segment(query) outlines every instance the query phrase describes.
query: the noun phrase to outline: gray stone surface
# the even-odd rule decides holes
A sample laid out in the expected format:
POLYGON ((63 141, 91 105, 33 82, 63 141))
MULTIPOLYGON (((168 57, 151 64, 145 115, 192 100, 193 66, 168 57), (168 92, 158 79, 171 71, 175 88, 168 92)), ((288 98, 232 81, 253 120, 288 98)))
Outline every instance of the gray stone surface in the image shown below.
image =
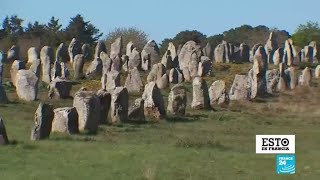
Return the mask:
POLYGON ((20 70, 17 72, 16 79, 16 89, 18 97, 23 100, 28 101, 34 101, 37 99, 38 91, 38 79, 36 75, 32 71, 28 70, 20 70))
POLYGON ((221 80, 218 80, 213 82, 208 91, 209 91, 210 104, 213 109, 216 105, 226 104, 229 104, 229 96, 226 90, 226 86, 225 82, 221 80))
POLYGON ((30 63, 34 63, 32 62, 38 59, 40 59, 39 54, 39 53, 38 49, 34 47, 30 47, 27 52, 28 57, 28 61, 26 62, 30 63))
POLYGON ((132 68, 134 69, 129 70, 128 75, 125 82, 125 87, 127 88, 128 92, 142 92, 144 86, 140 76, 140 74, 137 68, 132 68))
POLYGON ((78 80, 83 78, 84 76, 83 72, 84 62, 85 64, 84 60, 85 62, 84 55, 82 54, 77 54, 74 58, 73 62, 74 78, 74 79, 78 80))
POLYGON ((129 97, 127 89, 124 87, 117 87, 113 90, 111 98, 111 105, 110 109, 111 121, 108 123, 115 124, 122 122, 127 122, 128 118, 128 111, 129 105, 128 103, 129 97))
POLYGON ((97 132, 100 118, 100 101, 97 95, 92 91, 87 91, 83 88, 81 89, 75 93, 73 103, 73 108, 74 106, 77 110, 79 118, 79 129, 80 131, 87 130, 90 132, 95 133, 97 132))
POLYGON ((52 97, 64 99, 67 98, 71 98, 70 93, 72 86, 72 81, 66 80, 68 79, 63 79, 58 77, 58 78, 55 79, 50 83, 49 98, 54 98, 52 97))
POLYGON ((166 114, 163 97, 160 90, 155 82, 149 82, 149 83, 145 85, 145 88, 143 93, 142 98, 145 102, 144 103, 144 110, 145 116, 153 118, 158 119, 164 118, 166 114))
POLYGON ((130 107, 129 108, 128 113, 128 117, 129 121, 139 121, 137 122, 145 121, 144 108, 144 100, 141 98, 139 98, 134 101, 134 105, 130 107))
POLYGON ((35 113, 34 122, 35 123, 33 129, 32 127, 31 136, 31 140, 39 140, 49 138, 51 131, 52 127, 52 123, 54 116, 53 109, 52 105, 46 104, 41 102, 38 107, 35 113))
POLYGON ((94 79, 98 80, 101 79, 103 67, 102 60, 99 58, 95 58, 91 63, 87 69, 86 72, 86 78, 89 79, 94 79))
POLYGON ((64 133, 75 134, 79 133, 78 122, 78 115, 77 111, 75 107, 63 107, 65 108, 60 108, 54 109, 54 116, 52 124, 52 132, 59 132, 64 133))
POLYGON ((167 112, 175 115, 184 116, 185 114, 186 109, 187 105, 187 96, 185 87, 181 84, 177 84, 172 87, 168 97, 168 101, 167 112))
POLYGON ((195 77, 192 84, 193 86, 193 96, 191 106, 192 109, 208 109, 210 106, 210 101, 208 92, 208 88, 206 82, 200 77, 195 77))

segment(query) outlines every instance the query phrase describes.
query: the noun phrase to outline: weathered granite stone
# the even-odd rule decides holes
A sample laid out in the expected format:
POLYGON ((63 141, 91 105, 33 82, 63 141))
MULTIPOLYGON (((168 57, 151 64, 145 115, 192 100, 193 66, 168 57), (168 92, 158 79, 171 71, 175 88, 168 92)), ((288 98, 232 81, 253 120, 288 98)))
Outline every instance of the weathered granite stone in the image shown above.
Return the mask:
POLYGON ((52 132, 60 132, 64 133, 75 134, 79 133, 78 122, 78 115, 77 111, 75 107, 63 107, 65 108, 60 108, 54 109, 54 116, 52 124, 52 132))
POLYGON ((49 138, 51 131, 52 127, 52 123, 54 116, 53 109, 52 105, 46 104, 41 102, 38 107, 35 113, 34 122, 35 124, 31 132, 31 140, 39 140, 49 138))
POLYGON ((18 97, 23 100, 28 101, 34 101, 37 99, 38 89, 38 79, 36 75, 32 71, 28 70, 20 70, 17 72, 16 79, 16 89, 18 97))
POLYGON ((144 110, 145 116, 154 117, 152 118, 160 119, 164 117, 165 117, 166 113, 164 105, 164 102, 163 97, 156 83, 152 81, 145 85, 145 88, 143 93, 142 98, 145 102, 144 105, 144 110))
POLYGON ((177 84, 172 87, 168 97, 168 103, 167 112, 175 115, 184 116, 187 105, 187 97, 186 90, 182 84, 177 84))
POLYGON ((93 133, 97 132, 100 118, 100 101, 97 95, 92 91, 86 91, 86 89, 80 89, 80 90, 76 92, 74 96, 73 105, 77 110, 79 118, 79 131, 88 130, 93 133))
POLYGON ((210 101, 208 92, 208 88, 206 82, 200 77, 195 77, 192 84, 193 86, 193 97, 191 107, 193 109, 206 109, 210 107, 210 101))

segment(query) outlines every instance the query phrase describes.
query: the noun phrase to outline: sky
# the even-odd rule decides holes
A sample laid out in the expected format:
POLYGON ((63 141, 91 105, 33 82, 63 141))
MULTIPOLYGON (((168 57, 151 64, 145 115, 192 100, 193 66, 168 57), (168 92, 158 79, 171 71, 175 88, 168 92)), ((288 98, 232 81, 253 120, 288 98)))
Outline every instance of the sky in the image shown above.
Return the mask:
POLYGON ((185 30, 197 30, 209 36, 222 33, 227 30, 246 24, 253 26, 263 25, 274 28, 275 27, 281 30, 287 30, 291 35, 299 24, 303 24, 307 21, 320 21, 320 15, 319 10, 320 4, 320 0, 267 0, 263 1, 259 0, 163 0, 114 0, 110 1, 104 0, 6 0, 0 0, 0 23, 8 15, 17 15, 24 20, 24 27, 29 22, 39 21, 41 23, 47 23, 52 16, 54 16, 59 19, 64 28, 70 20, 70 17, 74 17, 77 14, 81 14, 87 22, 88 20, 101 31, 104 35, 118 27, 135 27, 146 32, 149 36, 149 39, 153 39, 160 43, 165 38, 172 38, 179 32, 185 30))

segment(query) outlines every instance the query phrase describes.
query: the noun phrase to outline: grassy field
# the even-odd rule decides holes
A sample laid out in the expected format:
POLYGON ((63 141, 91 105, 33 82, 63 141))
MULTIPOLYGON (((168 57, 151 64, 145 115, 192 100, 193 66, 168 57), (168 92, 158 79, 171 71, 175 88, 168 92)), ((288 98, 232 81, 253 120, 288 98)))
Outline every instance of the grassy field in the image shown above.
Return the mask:
MULTIPOLYGON (((40 92, 39 101, 29 103, 18 100, 14 89, 6 87, 11 104, 0 105, 0 116, 4 119, 11 145, 0 147, 0 180, 23 179, 139 179, 233 179, 258 179, 320 179, 320 120, 320 111, 319 107, 320 93, 319 81, 313 79, 312 88, 299 88, 293 91, 282 94, 277 94, 267 99, 260 99, 250 102, 232 102, 228 108, 216 108, 210 111, 187 109, 187 114, 185 118, 169 116, 159 123, 137 124, 123 124, 116 126, 100 126, 97 135, 80 134, 73 136, 63 134, 53 133, 48 140, 34 142, 29 140, 35 111, 40 101, 51 103, 55 108, 67 106, 72 106, 72 99, 62 100, 48 100, 45 85, 40 85, 40 92), (296 175, 277 175, 275 171, 275 155, 255 155, 255 134, 296 134, 296 175)), ((224 78, 229 88, 236 73, 246 73, 250 66, 249 64, 237 65, 223 64, 215 67, 214 73, 205 79, 209 85, 215 80, 224 78)), ((86 86, 92 89, 100 88, 100 81, 82 81, 81 84, 77 83, 72 89, 73 93, 82 86, 86 86)), ((188 103, 190 107, 192 99, 192 89, 190 83, 184 83, 188 89, 188 103)), ((9 64, 5 69, 5 81, 9 79, 9 64)), ((142 94, 132 94, 130 98, 130 104, 136 98, 142 94)), ((166 102, 169 90, 163 90, 163 94, 166 102)))

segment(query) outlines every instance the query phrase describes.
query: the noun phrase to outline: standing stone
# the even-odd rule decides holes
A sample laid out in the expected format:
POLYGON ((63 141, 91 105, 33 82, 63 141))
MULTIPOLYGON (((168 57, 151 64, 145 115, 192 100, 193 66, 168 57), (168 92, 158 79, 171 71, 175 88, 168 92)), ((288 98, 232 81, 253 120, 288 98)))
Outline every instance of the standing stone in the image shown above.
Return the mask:
POLYGON ((83 44, 81 48, 81 54, 83 54, 85 60, 87 60, 89 57, 90 53, 90 49, 89 44, 83 44))
POLYGON ((169 85, 169 79, 167 74, 164 74, 161 78, 157 79, 156 83, 159 89, 164 89, 168 87, 169 85))
POLYGON ((99 58, 95 58, 91 63, 86 72, 86 78, 91 79, 100 79, 102 75, 103 66, 102 64, 102 60, 99 58))
POLYGON ((40 75, 41 71, 40 73, 41 65, 40 59, 35 59, 37 60, 33 60, 29 69, 30 70, 35 73, 38 78, 39 79, 40 79, 40 75))
POLYGON ((168 103, 167 112, 175 115, 184 116, 187 105, 187 97, 186 90, 182 84, 177 84, 172 87, 168 97, 168 103))
POLYGON ((20 70, 25 69, 25 63, 23 61, 19 60, 15 60, 12 65, 10 71, 11 76, 11 80, 14 86, 16 86, 16 80, 17 72, 20 70))
POLYGON ((182 49, 183 45, 184 44, 179 44, 176 52, 177 52, 177 57, 179 55, 182 49))
MULTIPOLYGON (((200 59, 201 53, 200 46, 199 46, 193 41, 187 41, 183 46, 178 56, 179 63, 180 67, 180 69, 189 69, 189 64, 192 59, 192 54, 195 53, 198 59, 198 56, 200 59)), ((183 74, 184 75, 185 75, 184 71, 183 74)))
POLYGON ((128 70, 135 68, 137 68, 139 71, 141 68, 141 56, 139 52, 138 52, 136 48, 134 48, 131 52, 129 56, 128 66, 128 70))
POLYGON ((279 64, 279 81, 277 86, 277 90, 281 91, 282 92, 287 90, 288 88, 287 82, 289 81, 288 78, 289 78, 285 72, 285 68, 286 64, 282 62, 282 63, 279 64))
POLYGON ((283 58, 283 62, 287 64, 289 66, 290 66, 299 62, 298 58, 298 54, 293 44, 293 41, 290 39, 289 39, 285 41, 285 45, 283 58))
POLYGON ((37 99, 38 89, 38 79, 36 75, 32 71, 28 70, 20 70, 17 72, 16 81, 16 90, 18 95, 20 99, 27 101, 33 101, 37 99))
POLYGON ((69 71, 66 63, 64 62, 60 62, 61 68, 61 77, 64 78, 68 78, 69 76, 69 71))
POLYGON ((58 47, 56 51, 56 61, 61 62, 65 62, 63 63, 67 62, 68 52, 68 50, 64 43, 61 43, 58 47))
POLYGON ((264 46, 261 44, 255 44, 252 48, 250 52, 250 62, 253 62, 254 56, 257 49, 261 46, 264 46))
POLYGON ((266 72, 268 68, 268 57, 265 51, 265 47, 264 49, 261 45, 257 50, 255 54, 254 59, 252 71, 251 74, 249 71, 249 78, 251 85, 251 97, 252 99, 258 96, 262 97, 266 95, 267 91, 266 74, 266 72))
POLYGON ((309 46, 311 46, 313 50, 313 56, 312 60, 313 59, 312 63, 318 63, 320 58, 320 52, 317 46, 317 42, 315 41, 313 41, 309 43, 309 46))
POLYGON ((246 43, 241 43, 240 46, 239 51, 240 49, 239 55, 240 61, 243 62, 249 62, 250 58, 250 49, 249 45, 245 44, 246 43))
POLYGON ((74 75, 74 79, 79 80, 77 79, 82 79, 84 75, 83 75, 84 59, 84 55, 82 54, 77 54, 74 58, 73 65, 74 75))
POLYGON ((122 55, 121 59, 122 61, 122 69, 126 72, 127 72, 129 68, 128 67, 129 57, 126 55, 122 55))
POLYGON ((111 45, 110 54, 110 58, 113 59, 117 57, 117 56, 121 56, 122 48, 122 36, 118 37, 111 45))
POLYGON ((275 33, 273 32, 271 32, 265 46, 265 50, 267 54, 267 59, 268 63, 275 63, 271 61, 273 61, 273 57, 274 53, 278 47, 277 41, 276 38, 277 38, 275 33))
POLYGON ((134 43, 131 41, 127 44, 126 49, 126 54, 129 58, 134 48, 134 43))
POLYGON ((93 91, 87 91, 84 89, 80 89, 79 91, 75 93, 73 103, 73 108, 74 106, 77 110, 79 118, 79 129, 80 131, 87 130, 94 133, 97 131, 99 123, 100 115, 100 101, 99 99, 93 91))
POLYGON ((218 44, 214 51, 214 58, 216 63, 221 63, 225 62, 225 57, 226 51, 225 53, 225 48, 224 44, 218 44))
POLYGON ((279 75, 279 71, 278 69, 274 69, 272 70, 268 70, 266 71, 266 75, 267 91, 270 95, 271 94, 276 91, 276 89, 278 85, 280 74, 279 75))
POLYGON ((199 62, 198 69, 198 76, 202 77, 208 75, 212 74, 211 73, 212 67, 212 63, 210 62, 212 62, 209 58, 205 56, 201 56, 201 62, 199 62))
POLYGON ((211 46, 212 45, 208 42, 204 48, 203 47, 202 52, 203 56, 205 56, 211 59, 212 58, 212 54, 213 52, 211 46))
POLYGON ((117 56, 113 59, 112 60, 111 70, 120 72, 122 68, 122 59, 118 56, 117 56))
POLYGON ((110 109, 111 103, 111 94, 106 91, 105 89, 101 89, 97 91, 96 95, 98 96, 100 103, 100 109, 99 107, 100 113, 100 118, 99 123, 102 124, 106 124, 108 121, 108 114, 110 109))
POLYGON ((213 109, 215 105, 228 104, 229 104, 229 97, 227 92, 226 91, 226 86, 225 82, 221 80, 218 80, 213 82, 209 89, 210 104, 213 109))
POLYGON ((230 100, 245 100, 249 99, 250 95, 250 92, 251 88, 248 80, 248 76, 246 75, 238 75, 238 74, 236 75, 229 93, 229 96, 230 100))
POLYGON ((51 63, 55 62, 54 61, 54 52, 52 48, 48 46, 44 46, 41 50, 40 54, 40 58, 42 67, 42 81, 46 83, 50 83, 51 79, 51 63))
POLYGON ((53 98, 54 97, 63 99, 68 98, 70 97, 70 93, 72 86, 72 81, 71 81, 57 77, 50 83, 49 98, 53 98))
POLYGON ((35 60, 40 59, 39 54, 39 50, 38 52, 37 48, 33 47, 30 47, 28 50, 27 55, 28 53, 28 63, 33 63, 33 61, 37 61, 35 60))
POLYGON ((103 66, 102 70, 103 74, 105 74, 111 70, 112 62, 113 61, 109 58, 108 54, 102 51, 100 54, 100 55, 102 62, 103 66))
POLYGON ((46 104, 41 102, 38 107, 35 113, 34 122, 35 124, 31 132, 31 140, 39 140, 49 138, 51 131, 53 118, 54 116, 53 109, 52 105, 46 104))
POLYGON ((179 69, 175 68, 172 68, 169 73, 169 82, 173 84, 177 84, 183 82, 184 79, 182 74, 179 69))
POLYGON ((189 62, 188 69, 190 73, 191 78, 193 78, 197 76, 198 76, 198 68, 199 64, 197 52, 195 50, 191 55, 191 61, 189 62))
POLYGON ((205 109, 209 108, 210 98, 209 100, 208 88, 206 82, 200 77, 195 77, 192 84, 193 86, 193 97, 191 107, 193 109, 205 109))
POLYGON ((306 67, 302 72, 302 73, 299 78, 299 84, 302 86, 310 86, 310 82, 312 77, 311 70, 309 67, 306 67))
POLYGON ((320 77, 320 65, 317 65, 317 66, 315 70, 315 78, 319 79, 320 77))
MULTIPOLYGON (((153 40, 149 40, 151 41, 148 41, 146 45, 144 46, 143 50, 144 54, 148 54, 149 55, 149 59, 147 60, 151 63, 147 66, 151 67, 155 64, 159 63, 160 60, 159 53, 160 55, 159 50, 157 43, 153 40)), ((142 60, 142 64, 144 63, 142 60)), ((145 69, 143 70, 147 70, 149 69, 145 69)))
POLYGON ((129 70, 129 72, 125 82, 125 87, 127 88, 128 92, 142 92, 143 90, 143 85, 142 81, 140 77, 140 74, 137 68, 132 68, 134 69, 129 70))
POLYGON ((143 71, 147 71, 152 67, 151 64, 151 54, 146 52, 145 50, 142 50, 141 55, 141 68, 143 71))
POLYGON ((82 53, 82 49, 80 43, 74 38, 73 38, 69 45, 68 50, 70 61, 72 64, 74 60, 74 58, 77 54, 81 54, 82 53))
POLYGON ((64 133, 75 134, 79 133, 78 124, 78 115, 77 111, 75 107, 63 107, 65 108, 60 108, 54 109, 54 118, 52 124, 52 132, 59 132, 64 133))
POLYGON ((302 54, 302 59, 300 59, 304 62, 307 62, 312 63, 313 61, 313 48, 310 46, 305 46, 303 50, 301 51, 303 55, 302 54))
POLYGON ((128 113, 128 119, 131 121, 145 121, 144 108, 144 100, 141 98, 139 98, 135 100, 134 105, 129 108, 128 113))
POLYGON ((168 49, 163 56, 161 60, 161 62, 166 68, 167 69, 171 69, 173 67, 173 63, 172 58, 170 53, 171 53, 168 49))
POLYGON ((120 73, 117 71, 111 71, 103 75, 103 77, 101 79, 102 85, 102 89, 105 89, 109 91, 112 90, 116 89, 115 88, 120 86, 120 73))
POLYGON ((111 105, 110 111, 111 115, 111 122, 108 123, 114 124, 122 122, 126 122, 128 119, 128 102, 129 98, 127 89, 124 87, 116 87, 114 91, 112 92, 111 105))
POLYGON ((107 53, 107 50, 105 45, 103 41, 99 41, 96 46, 95 48, 95 52, 94 59, 101 58, 100 55, 101 52, 103 52, 107 53))
POLYGON ((273 61, 274 65, 278 65, 282 62, 283 58, 283 48, 278 48, 274 53, 273 57, 273 61))
POLYGON ((19 47, 15 45, 14 45, 8 50, 7 55, 7 60, 12 61, 18 60, 20 58, 19 53, 19 47))
POLYGON ((50 80, 53 80, 58 77, 61 77, 62 75, 62 70, 61 63, 57 61, 55 61, 53 67, 51 71, 51 77, 52 79, 50 80))
POLYGON ((166 50, 170 51, 170 55, 172 59, 173 62, 176 58, 177 60, 177 54, 176 49, 173 43, 171 42, 169 42, 168 47, 168 49, 166 50))
POLYGON ((286 80, 287 87, 289 87, 289 89, 294 90, 298 83, 298 76, 297 71, 295 67, 288 67, 284 72, 287 78, 286 77, 287 82, 286 80))
POLYGON ((163 118, 166 114, 163 97, 160 91, 160 90, 155 82, 149 82, 149 83, 145 85, 145 88, 143 93, 142 98, 145 102, 144 105, 144 110, 145 116, 153 117, 154 118, 159 119, 163 118))
POLYGON ((0 145, 4 145, 9 144, 9 141, 7 135, 6 130, 3 119, 0 117, 0 145))
POLYGON ((156 81, 158 80, 156 79, 159 79, 166 73, 165 68, 165 66, 161 63, 160 63, 153 65, 153 66, 147 77, 147 82, 156 81))

